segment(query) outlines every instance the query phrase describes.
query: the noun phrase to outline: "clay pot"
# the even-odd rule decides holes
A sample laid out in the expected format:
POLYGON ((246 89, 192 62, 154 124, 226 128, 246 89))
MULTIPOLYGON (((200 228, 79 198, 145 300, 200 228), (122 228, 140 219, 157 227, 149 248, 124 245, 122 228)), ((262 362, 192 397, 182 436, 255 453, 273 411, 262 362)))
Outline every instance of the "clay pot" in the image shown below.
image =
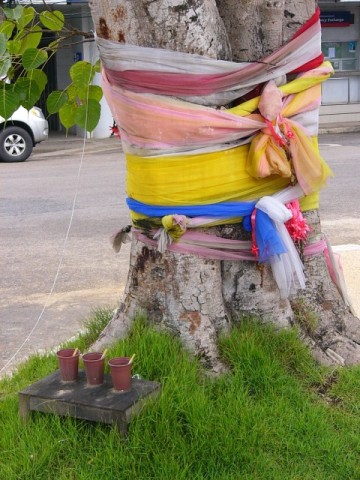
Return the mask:
POLYGON ((88 385, 101 385, 104 381, 104 370, 105 360, 102 356, 102 353, 96 352, 90 352, 92 353, 87 353, 82 356, 82 358, 86 375, 88 385))
POLYGON ((78 369, 80 352, 79 351, 73 356, 75 349, 64 349, 57 352, 58 362, 59 362, 60 376, 63 381, 73 381, 77 380, 78 376, 78 369))
POLYGON ((131 387, 131 369, 132 365, 129 362, 131 357, 117 357, 110 359, 108 363, 110 367, 110 371, 113 385, 114 389, 118 391, 128 391, 131 387))

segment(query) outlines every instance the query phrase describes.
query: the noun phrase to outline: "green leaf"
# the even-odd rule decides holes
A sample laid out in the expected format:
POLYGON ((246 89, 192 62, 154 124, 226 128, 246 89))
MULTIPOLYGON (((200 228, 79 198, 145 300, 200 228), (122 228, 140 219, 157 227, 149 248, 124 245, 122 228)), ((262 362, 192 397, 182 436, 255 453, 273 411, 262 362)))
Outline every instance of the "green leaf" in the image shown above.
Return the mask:
POLYGON ((94 85, 86 85, 82 86, 75 86, 76 91, 76 95, 81 101, 86 102, 90 99, 93 99, 98 101, 99 103, 102 98, 103 95, 101 87, 94 85))
POLYGON ((27 72, 27 78, 29 78, 31 82, 35 82, 40 90, 42 92, 45 88, 46 85, 48 81, 47 75, 41 70, 39 69, 35 69, 27 72))
POLYGON ((31 7, 26 7, 24 8, 21 16, 18 21, 18 30, 22 29, 27 25, 34 20, 36 12, 34 8, 30 6, 31 7))
POLYGON ((6 77, 10 68, 11 68, 12 64, 11 59, 8 55, 4 55, 0 60, 0 77, 6 77))
POLYGON ((66 93, 67 92, 59 91, 53 91, 48 97, 46 103, 47 109, 49 113, 50 114, 57 113, 68 101, 68 97, 66 93))
POLYGON ((93 66, 95 72, 97 73, 101 73, 101 61, 102 60, 98 59, 93 66))
POLYGON ((77 98, 77 87, 73 84, 72 84, 68 86, 66 90, 69 100, 75 102, 77 98))
POLYGON ((5 54, 7 47, 7 38, 5 34, 1 33, 0 34, 0 57, 1 57, 5 54))
POLYGON ((77 106, 73 103, 68 103, 64 105, 63 105, 59 111, 59 117, 61 122, 63 126, 67 129, 75 125, 75 118, 77 106))
POLYGON ((58 38, 48 44, 48 49, 49 49, 53 51, 57 51, 59 48, 60 44, 63 39, 62 38, 58 38))
POLYGON ((7 38, 8 40, 12 35, 13 31, 15 27, 15 26, 14 22, 6 20, 0 24, 0 33, 3 33, 7 38))
POLYGON ((100 102, 103 96, 103 92, 101 87, 96 85, 90 85, 89 89, 88 98, 91 99, 95 100, 98 102, 100 102))
POLYGON ((64 16, 62 12, 57 10, 55 11, 44 11, 40 13, 40 20, 43 25, 50 30, 55 31, 61 31, 64 25, 64 16))
POLYGON ((98 124, 100 117, 101 111, 101 107, 99 103, 95 100, 90 99, 87 104, 83 104, 78 107, 76 111, 76 124, 83 128, 85 130, 89 132, 93 131, 98 124))
POLYGON ((14 92, 18 95, 20 103, 24 108, 28 109, 32 108, 39 99, 41 95, 41 90, 35 82, 31 82, 30 78, 21 77, 15 82, 14 87, 14 92))
POLYGON ((18 55, 20 52, 22 44, 21 40, 17 40, 13 39, 15 40, 9 40, 7 43, 7 48, 9 53, 13 55, 18 55))
POLYGON ((28 32, 21 32, 24 33, 21 37, 22 44, 21 45, 20 53, 24 53, 27 49, 36 49, 40 43, 42 38, 42 33, 41 28, 37 25, 33 26, 35 27, 30 28, 28 32))
POLYGON ((92 66, 89 62, 83 61, 79 61, 71 66, 70 71, 70 76, 74 84, 81 87, 87 86, 92 80, 94 76, 94 70, 92 66))
POLYGON ((74 84, 72 84, 73 89, 72 87, 71 95, 72 95, 74 99, 79 99, 83 102, 85 102, 86 101, 88 96, 87 94, 89 85, 85 84, 78 85, 74 84))
POLYGON ((27 95, 27 91, 30 87, 30 80, 22 77, 18 79, 17 80, 13 86, 13 90, 19 99, 20 105, 26 99, 27 95))
POLYGON ((37 67, 41 65, 47 60, 48 56, 47 52, 46 51, 34 48, 30 48, 24 51, 22 58, 22 64, 26 71, 27 70, 36 69, 37 67))
POLYGON ((0 116, 4 118, 4 119, 8 119, 17 109, 19 107, 18 96, 4 83, 0 91, 0 116))
POLYGON ((9 81, 13 80, 13 79, 15 75, 15 70, 14 65, 11 65, 7 73, 7 77, 9 81))
POLYGON ((18 5, 14 8, 4 8, 3 10, 5 14, 6 17, 13 20, 18 21, 21 17, 23 13, 24 7, 20 5, 18 5))

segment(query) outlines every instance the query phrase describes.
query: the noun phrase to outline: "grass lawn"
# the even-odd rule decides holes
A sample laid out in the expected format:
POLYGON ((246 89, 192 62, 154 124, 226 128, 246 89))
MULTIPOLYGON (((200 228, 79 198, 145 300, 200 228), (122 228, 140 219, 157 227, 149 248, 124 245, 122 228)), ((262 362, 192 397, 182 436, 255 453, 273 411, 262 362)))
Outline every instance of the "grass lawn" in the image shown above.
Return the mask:
MULTIPOLYGON (((131 424, 128 440, 121 439, 115 427, 35 412, 24 427, 19 421, 17 392, 55 370, 58 364, 54 354, 34 357, 24 364, 13 377, 0 381, 0 480, 151 480, 201 480, 293 479, 304 480, 360 480, 360 368, 326 369, 315 364, 307 350, 299 340, 296 330, 277 332, 254 321, 245 321, 235 328, 230 336, 221 340, 221 355, 229 367, 229 374, 216 379, 205 374, 198 361, 187 354, 177 340, 148 326, 145 319, 138 318, 129 338, 114 345, 107 357, 136 353, 133 371, 145 378, 162 382, 162 395, 154 402, 149 404, 131 424)), ((85 352, 109 318, 111 312, 99 310, 88 324, 88 332, 72 343, 85 352)))

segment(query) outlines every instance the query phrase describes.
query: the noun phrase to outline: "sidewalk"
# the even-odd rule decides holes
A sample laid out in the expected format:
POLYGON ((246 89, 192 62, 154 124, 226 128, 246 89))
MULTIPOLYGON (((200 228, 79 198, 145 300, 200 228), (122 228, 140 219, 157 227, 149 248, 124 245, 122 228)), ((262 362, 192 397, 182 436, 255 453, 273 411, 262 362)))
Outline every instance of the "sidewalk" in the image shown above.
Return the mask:
POLYGON ((339 245, 331 247, 335 254, 340 254, 341 263, 344 275, 348 293, 353 308, 358 318, 360 318, 360 297, 359 293, 360 277, 360 245, 339 245))
POLYGON ((85 138, 79 136, 71 135, 66 136, 64 133, 51 132, 47 140, 35 146, 33 152, 38 156, 55 156, 69 155, 69 153, 78 153, 83 151, 90 153, 95 153, 103 151, 122 151, 121 142, 118 138, 114 136, 101 139, 85 138))
POLYGON ((325 124, 320 124, 319 127, 319 135, 327 134, 348 133, 355 133, 360 132, 360 122, 346 122, 342 124, 333 123, 325 124))

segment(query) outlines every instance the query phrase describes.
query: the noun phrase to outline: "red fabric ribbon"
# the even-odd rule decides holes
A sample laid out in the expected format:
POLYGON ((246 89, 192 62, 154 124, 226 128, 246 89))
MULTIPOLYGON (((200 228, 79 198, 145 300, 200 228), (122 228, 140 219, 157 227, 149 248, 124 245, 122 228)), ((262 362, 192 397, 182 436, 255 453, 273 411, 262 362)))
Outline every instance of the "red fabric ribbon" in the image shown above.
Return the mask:
POLYGON ((259 254, 259 249, 256 242, 256 229, 255 231, 256 223, 256 209, 254 209, 251 215, 252 235, 252 244, 251 251, 253 255, 257 258, 258 258, 259 254))
POLYGON ((292 202, 285 205, 292 213, 292 218, 285 223, 285 225, 293 241, 298 242, 300 241, 305 242, 307 238, 307 234, 311 229, 304 218, 300 209, 298 199, 292 202))

